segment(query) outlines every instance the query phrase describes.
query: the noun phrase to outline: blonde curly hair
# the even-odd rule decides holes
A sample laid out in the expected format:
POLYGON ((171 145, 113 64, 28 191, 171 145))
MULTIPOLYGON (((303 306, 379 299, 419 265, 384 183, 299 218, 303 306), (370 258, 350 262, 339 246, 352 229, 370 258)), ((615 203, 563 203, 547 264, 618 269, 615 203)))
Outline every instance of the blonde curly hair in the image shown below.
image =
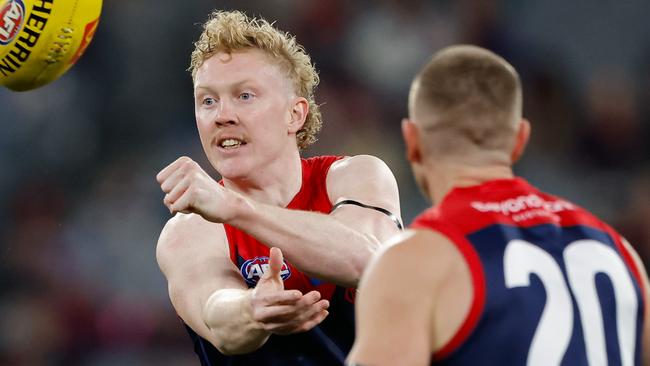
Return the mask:
POLYGON ((194 80, 198 69, 205 61, 218 52, 229 52, 258 48, 270 56, 286 73, 288 77, 292 82, 297 95, 306 98, 309 104, 309 110, 304 124, 297 134, 297 145, 302 151, 317 140, 316 135, 320 130, 322 125, 321 111, 315 101, 314 94, 315 89, 319 82, 319 77, 316 70, 303 46, 297 43, 295 37, 274 27, 271 23, 261 18, 250 18, 240 11, 214 11, 203 25, 203 31, 198 40, 194 43, 195 48, 191 55, 191 63, 189 69, 194 80))

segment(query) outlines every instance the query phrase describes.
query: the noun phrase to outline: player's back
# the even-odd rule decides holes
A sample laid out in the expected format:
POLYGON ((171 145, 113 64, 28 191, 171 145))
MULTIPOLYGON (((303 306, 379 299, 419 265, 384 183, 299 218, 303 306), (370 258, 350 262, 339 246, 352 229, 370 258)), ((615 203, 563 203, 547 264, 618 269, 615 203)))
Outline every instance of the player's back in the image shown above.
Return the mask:
POLYGON ((439 206, 426 212, 414 221, 412 228, 431 228, 442 232, 460 248, 472 272, 474 295, 471 311, 460 333, 434 357, 435 364, 454 365, 638 365, 641 361, 641 336, 644 306, 639 271, 618 234, 591 214, 567 201, 540 192, 521 179, 493 180, 478 186, 454 189, 439 206))

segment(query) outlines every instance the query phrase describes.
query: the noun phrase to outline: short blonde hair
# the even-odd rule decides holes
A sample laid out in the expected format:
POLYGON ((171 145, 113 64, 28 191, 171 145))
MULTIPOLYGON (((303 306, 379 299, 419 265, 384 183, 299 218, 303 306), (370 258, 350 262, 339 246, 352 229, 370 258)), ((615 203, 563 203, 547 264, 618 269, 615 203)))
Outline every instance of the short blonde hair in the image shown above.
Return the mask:
POLYGON ((431 147, 434 151, 444 154, 465 153, 470 146, 483 150, 495 150, 508 151, 514 141, 512 137, 516 132, 517 122, 522 118, 522 94, 520 80, 516 71, 506 60, 490 51, 479 47, 468 45, 458 45, 445 48, 435 53, 415 79, 410 97, 409 106, 411 117, 417 116, 423 119, 434 119, 432 124, 424 128, 437 130, 436 141, 431 147))
POLYGON ((276 61, 291 81, 298 96, 303 97, 308 100, 309 110, 304 124, 297 134, 297 145, 301 150, 306 148, 317 140, 316 136, 322 125, 321 113, 314 96, 315 89, 319 82, 319 77, 316 70, 303 46, 297 43, 295 37, 274 27, 271 23, 261 18, 250 18, 240 11, 214 11, 203 25, 203 32, 195 43, 195 48, 191 55, 191 64, 188 70, 194 79, 198 69, 205 61, 218 52, 230 52, 251 49, 258 49, 264 52, 276 61))

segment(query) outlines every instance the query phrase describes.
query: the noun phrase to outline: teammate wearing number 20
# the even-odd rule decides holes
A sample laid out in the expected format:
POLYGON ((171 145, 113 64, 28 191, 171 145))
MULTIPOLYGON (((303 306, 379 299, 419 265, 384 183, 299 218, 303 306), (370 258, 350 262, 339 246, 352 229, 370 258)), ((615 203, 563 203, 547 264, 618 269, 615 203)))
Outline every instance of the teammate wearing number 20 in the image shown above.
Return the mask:
POLYGON ((536 366, 631 365, 649 364, 647 277, 644 267, 630 245, 610 227, 583 209, 567 201, 539 191, 524 180, 513 175, 511 166, 520 156, 528 139, 531 125, 521 117, 522 101, 519 77, 512 66, 492 52, 473 46, 453 46, 437 53, 413 81, 409 101, 409 118, 401 122, 408 156, 418 183, 435 205, 416 218, 409 229, 394 239, 370 264, 361 281, 357 298, 357 333, 355 343, 347 361, 349 365, 532 365, 536 366))

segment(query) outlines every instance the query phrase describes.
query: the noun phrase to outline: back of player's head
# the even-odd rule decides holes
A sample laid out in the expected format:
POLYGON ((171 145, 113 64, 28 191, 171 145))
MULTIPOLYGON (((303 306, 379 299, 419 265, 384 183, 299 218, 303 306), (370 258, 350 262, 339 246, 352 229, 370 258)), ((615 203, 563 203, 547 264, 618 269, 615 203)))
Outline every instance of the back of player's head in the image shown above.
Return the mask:
POLYGON ((507 61, 492 52, 475 46, 461 45, 446 48, 434 54, 414 80, 409 98, 409 113, 411 118, 422 128, 425 153, 435 156, 450 155, 466 155, 473 152, 481 153, 489 151, 509 153, 513 146, 518 124, 522 116, 522 101, 520 80, 516 71, 507 61))
POLYGON ((276 28, 263 18, 250 18, 240 11, 214 11, 203 25, 203 32, 195 43, 195 48, 191 56, 191 63, 189 69, 194 80, 198 69, 205 61, 217 53, 222 52, 229 53, 257 49, 263 51, 271 61, 277 64, 291 82, 297 96, 304 97, 309 102, 309 111, 303 126, 297 134, 298 147, 304 149, 317 140, 316 136, 322 125, 321 114, 314 96, 315 89, 319 82, 318 74, 303 46, 297 43, 295 37, 276 28))

